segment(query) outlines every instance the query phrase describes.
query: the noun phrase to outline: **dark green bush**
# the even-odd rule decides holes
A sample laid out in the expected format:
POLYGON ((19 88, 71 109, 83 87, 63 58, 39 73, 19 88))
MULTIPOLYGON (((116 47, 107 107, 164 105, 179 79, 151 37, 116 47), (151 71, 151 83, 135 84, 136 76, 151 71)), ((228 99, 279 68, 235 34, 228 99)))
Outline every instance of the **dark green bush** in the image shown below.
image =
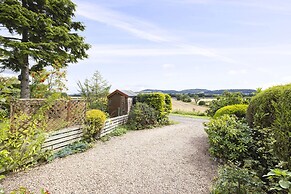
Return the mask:
POLYGON ((263 189, 264 185, 264 184, 257 175, 256 173, 250 170, 245 168, 241 168, 232 164, 230 165, 221 166, 218 172, 218 177, 215 182, 211 190, 211 194, 260 194, 265 193, 263 189))
POLYGON ((281 95, 279 99, 277 104, 274 104, 275 110, 275 118, 274 123, 272 128, 274 133, 275 142, 274 143, 274 152, 277 157, 281 161, 287 162, 289 169, 291 169, 291 86, 290 88, 286 88, 281 95))
POLYGON ((252 139, 250 134, 251 132, 249 127, 244 123, 234 116, 224 115, 216 119, 212 119, 206 126, 205 130, 208 135, 210 146, 209 151, 211 155, 225 162, 230 161, 238 162, 243 162, 244 159, 249 157, 249 151, 252 143, 252 139))
POLYGON ((217 110, 228 105, 241 104, 243 104, 244 101, 243 96, 242 94, 238 92, 239 93, 233 93, 226 91, 221 95, 217 99, 210 102, 209 109, 207 111, 208 116, 209 116, 213 117, 217 110))
POLYGON ((275 105, 278 101, 284 90, 288 88, 291 88, 291 84, 287 85, 281 85, 272 87, 260 92, 252 98, 248 108, 246 117, 250 127, 255 127, 263 128, 267 127, 271 127, 274 122, 275 118, 275 110, 274 103, 275 105))
POLYGON ((238 104, 234 105, 230 105, 223 107, 216 111, 215 115, 212 117, 216 118, 221 117, 221 116, 226 114, 231 115, 235 115, 239 118, 244 118, 246 117, 246 113, 248 105, 241 104, 238 104))
POLYGON ((86 119, 85 121, 86 125, 83 129, 84 133, 84 138, 88 140, 89 141, 93 141, 98 135, 100 131, 103 127, 105 123, 106 119, 106 115, 103 111, 95 109, 94 109, 86 112, 86 119))
POLYGON ((201 99, 198 103, 199 106, 205 106, 206 104, 206 102, 202 100, 201 99))
POLYGON ((142 129, 149 128, 156 126, 158 123, 158 116, 157 118, 158 113, 155 109, 149 106, 148 104, 144 103, 136 103, 132 108, 130 111, 128 121, 128 123, 130 127, 130 129, 138 130, 142 129))
POLYGON ((171 101, 171 99, 169 95, 161 93, 152 93, 148 94, 139 94, 137 97, 137 102, 149 104, 148 105, 153 108, 157 111, 157 114, 158 122, 162 124, 165 123, 165 124, 169 122, 168 115, 170 112, 172 108, 171 101))

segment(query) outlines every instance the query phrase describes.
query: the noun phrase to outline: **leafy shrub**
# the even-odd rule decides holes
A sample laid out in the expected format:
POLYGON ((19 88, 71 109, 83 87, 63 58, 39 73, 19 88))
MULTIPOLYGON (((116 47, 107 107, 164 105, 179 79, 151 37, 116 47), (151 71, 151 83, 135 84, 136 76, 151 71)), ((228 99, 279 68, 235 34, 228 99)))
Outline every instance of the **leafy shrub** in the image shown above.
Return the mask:
POLYGON ((228 161, 244 161, 242 160, 248 157, 249 149, 252 143, 252 139, 250 136, 250 129, 246 124, 239 120, 234 116, 224 115, 216 119, 212 119, 206 126, 205 130, 208 135, 210 145, 209 152, 215 157, 220 159, 225 162, 228 161))
POLYGON ((207 110, 207 114, 212 117, 216 112, 219 109, 228 105, 241 104, 243 104, 244 100, 243 101, 243 96, 242 94, 238 92, 239 93, 233 93, 226 91, 221 95, 217 99, 210 102, 209 109, 207 110))
POLYGON ((86 142, 82 141, 79 141, 67 146, 53 154, 49 159, 49 161, 53 160, 57 158, 62 158, 72 154, 83 152, 91 148, 91 145, 86 142))
POLYGON ((235 115, 239 118, 245 118, 248 105, 240 104, 236 104, 238 105, 229 105, 221 108, 217 110, 214 116, 212 117, 216 118, 221 117, 221 116, 226 114, 231 115, 235 115))
POLYGON ((252 98, 248 108, 246 117, 248 122, 249 126, 254 127, 261 127, 259 128, 271 127, 274 122, 275 118, 275 110, 274 103, 275 105, 278 101, 284 90, 288 88, 291 88, 291 84, 287 85, 281 85, 272 87, 260 92, 252 98))
POLYGON ((127 131, 129 127, 126 125, 121 125, 123 126, 119 126, 114 130, 110 133, 105 135, 106 136, 101 137, 100 140, 104 142, 108 141, 112 138, 110 137, 117 136, 121 136, 127 133, 127 131))
POLYGON ((135 129, 138 130, 148 128, 150 128, 158 124, 158 116, 157 118, 158 113, 155 109, 149 106, 148 104, 144 103, 136 103, 130 111, 128 121, 128 123, 131 129, 135 129))
POLYGON ((14 123, 13 129, 11 129, 9 121, 5 121, 5 125, 2 125, 0 136, 0 148, 1 152, 0 165, 4 171, 10 171, 15 170, 20 168, 24 168, 34 164, 40 159, 44 156, 44 152, 40 149, 45 139, 45 134, 44 132, 46 127, 44 122, 40 118, 36 118, 32 119, 31 116, 26 115, 22 114, 15 118, 17 122, 14 123), (27 123, 25 129, 19 130, 23 123, 27 123))
POLYGON ((86 112, 86 126, 83 128, 84 132, 84 138, 90 141, 94 140, 100 131, 104 126, 106 118, 106 114, 102 111, 100 110, 94 109, 86 112))
POLYGON ((148 105, 153 108, 157 111, 157 116, 158 122, 162 124, 165 123, 165 124, 169 122, 168 115, 170 112, 172 108, 171 105, 171 100, 170 96, 162 93, 152 93, 148 94, 139 94, 137 97, 137 102, 149 104, 148 105))
POLYGON ((199 106, 205 106, 206 104, 206 102, 202 100, 201 99, 198 103, 199 106))
POLYGON ((276 190, 277 191, 283 194, 286 194, 291 193, 291 173, 290 171, 277 168, 275 169, 271 169, 271 171, 264 177, 268 177, 268 178, 271 182, 271 186, 269 190, 272 191, 276 190))
POLYGON ((263 183, 260 179, 256 174, 256 173, 252 171, 245 168, 240 168, 232 164, 230 165, 226 165, 220 168, 218 172, 218 177, 214 184, 212 188, 211 194, 258 194, 265 193, 263 189, 263 183))
POLYGON ((120 136, 127 133, 127 127, 124 126, 120 126, 118 127, 108 135, 112 136, 120 136))

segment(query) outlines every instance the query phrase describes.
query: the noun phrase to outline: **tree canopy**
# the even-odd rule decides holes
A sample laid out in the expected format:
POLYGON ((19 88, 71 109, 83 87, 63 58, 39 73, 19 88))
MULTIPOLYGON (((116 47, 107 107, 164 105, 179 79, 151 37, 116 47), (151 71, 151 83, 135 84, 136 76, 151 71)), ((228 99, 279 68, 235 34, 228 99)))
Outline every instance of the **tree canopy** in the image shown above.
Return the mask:
POLYGON ((12 70, 16 72, 21 72, 20 78, 21 84, 21 98, 29 98, 29 72, 43 69, 44 67, 51 66, 56 63, 66 66, 70 63, 75 63, 79 60, 87 57, 86 51, 90 46, 84 42, 84 38, 78 35, 76 31, 83 31, 85 28, 82 23, 73 21, 74 13, 76 6, 71 0, 0 0, 0 17, 1 31, 5 29, 5 34, 9 34, 8 36, 0 35, 0 68, 12 70), (35 64, 29 64, 33 62, 35 64))

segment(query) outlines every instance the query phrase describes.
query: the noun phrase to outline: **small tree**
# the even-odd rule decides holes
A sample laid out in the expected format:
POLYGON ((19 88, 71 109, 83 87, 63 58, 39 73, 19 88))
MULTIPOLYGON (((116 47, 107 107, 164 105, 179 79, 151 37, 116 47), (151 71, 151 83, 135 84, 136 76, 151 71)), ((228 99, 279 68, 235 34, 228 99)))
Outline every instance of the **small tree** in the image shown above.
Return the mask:
POLYGON ((0 0, 0 20, 1 28, 6 29, 9 36, 4 36, 0 35, 0 68, 5 69, 10 69, 16 72, 21 72, 19 77, 21 82, 21 98, 30 98, 29 75, 31 70, 36 71, 40 70, 57 62, 61 64, 65 67, 70 63, 76 63, 78 59, 81 59, 87 57, 85 51, 89 49, 89 45, 84 43, 84 38, 80 36, 75 32, 82 31, 86 28, 81 23, 72 21, 73 16, 74 18, 75 4, 70 0, 40 0, 36 1, 26 0, 0 0), (33 65, 29 64, 32 59, 36 63, 33 65))
POLYGON ((100 73, 96 71, 91 79, 85 79, 84 83, 82 84, 79 80, 77 84, 79 88, 79 92, 81 93, 81 96, 85 98, 89 105, 89 108, 94 109, 99 109, 103 111, 107 111, 107 97, 109 93, 110 87, 111 87, 106 80, 104 80, 100 73))
POLYGON ((198 102, 200 99, 200 97, 196 94, 194 95, 193 96, 195 103, 196 104, 198 104, 198 102))

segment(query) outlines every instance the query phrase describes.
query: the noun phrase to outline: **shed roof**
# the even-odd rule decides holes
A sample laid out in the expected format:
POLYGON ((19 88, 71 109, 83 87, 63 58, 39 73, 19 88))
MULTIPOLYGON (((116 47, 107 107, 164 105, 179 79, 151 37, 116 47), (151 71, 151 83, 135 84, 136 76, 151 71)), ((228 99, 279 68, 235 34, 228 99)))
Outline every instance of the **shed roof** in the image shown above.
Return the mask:
POLYGON ((108 95, 108 99, 109 98, 115 94, 117 93, 124 96, 129 97, 134 97, 138 95, 134 92, 130 90, 115 90, 115 91, 108 95))

